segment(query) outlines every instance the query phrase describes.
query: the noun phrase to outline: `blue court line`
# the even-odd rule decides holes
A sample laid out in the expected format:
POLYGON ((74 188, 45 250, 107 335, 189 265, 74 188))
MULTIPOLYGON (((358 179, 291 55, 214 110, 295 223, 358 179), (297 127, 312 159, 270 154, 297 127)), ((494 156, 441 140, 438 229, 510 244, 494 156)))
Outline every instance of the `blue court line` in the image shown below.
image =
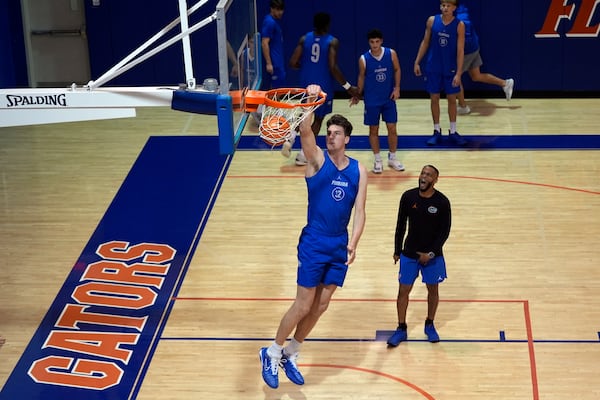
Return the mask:
MULTIPOLYGON (((505 150, 600 150, 600 135, 593 134, 587 135, 571 135, 567 134, 555 135, 502 135, 494 136, 472 135, 462 135, 469 143, 465 146, 457 146, 450 142, 447 135, 442 135, 442 142, 435 147, 427 146, 426 141, 431 136, 415 135, 400 135, 398 137, 398 151, 410 150, 505 150)), ((238 144, 237 150, 270 150, 271 148, 256 135, 242 135, 238 144)), ((367 135, 353 135, 347 147, 350 150, 370 150, 370 146, 367 135)), ((381 133, 380 138, 381 148, 388 148, 387 137, 381 133)), ((319 146, 324 147, 325 143, 324 133, 317 138, 319 146)), ((298 139, 293 147, 299 151, 300 145, 298 139)))
MULTIPOLYGON (((216 337, 161 337, 160 340, 169 341, 202 341, 207 342, 211 341, 238 342, 272 342, 275 338, 254 338, 248 337, 244 338, 216 337)), ((389 330, 390 333, 384 339, 380 338, 308 338, 304 341, 311 342, 376 342, 385 342, 389 336, 394 332, 389 330)), ((441 339, 440 342, 465 343, 528 343, 528 339, 512 339, 508 340, 496 339, 441 339)), ((572 340, 550 339, 533 339, 532 343, 559 344, 600 344, 600 340, 572 340)), ((428 342, 428 339, 408 339, 407 342, 428 342)))

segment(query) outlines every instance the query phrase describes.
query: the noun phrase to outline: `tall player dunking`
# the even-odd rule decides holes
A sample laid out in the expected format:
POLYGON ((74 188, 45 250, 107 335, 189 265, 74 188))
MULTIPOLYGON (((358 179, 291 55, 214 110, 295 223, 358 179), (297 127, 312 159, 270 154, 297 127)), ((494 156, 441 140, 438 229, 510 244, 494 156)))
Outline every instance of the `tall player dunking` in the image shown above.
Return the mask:
MULTIPOLYGON (((318 147, 311 126, 311 115, 307 116, 300 124, 301 143, 307 160, 305 175, 308 193, 307 225, 303 228, 298 245, 297 291, 295 300, 281 320, 273 343, 268 347, 261 348, 259 353, 262 369, 262 377, 269 387, 277 388, 279 384, 278 375, 279 367, 283 368, 288 378, 295 384, 301 385, 305 382, 297 367, 296 360, 301 345, 326 310, 337 287, 343 285, 349 265, 354 261, 358 243, 364 229, 366 215, 365 210, 367 187, 367 169, 355 159, 348 157, 345 152, 352 130, 352 124, 344 117, 334 113, 327 122, 326 152, 318 147), (347 229, 354 210, 352 231, 350 236, 347 229), (294 331, 293 337, 287 346, 283 347, 288 337, 294 331)), ((309 85, 307 89, 313 100, 320 91, 319 85, 309 85)))

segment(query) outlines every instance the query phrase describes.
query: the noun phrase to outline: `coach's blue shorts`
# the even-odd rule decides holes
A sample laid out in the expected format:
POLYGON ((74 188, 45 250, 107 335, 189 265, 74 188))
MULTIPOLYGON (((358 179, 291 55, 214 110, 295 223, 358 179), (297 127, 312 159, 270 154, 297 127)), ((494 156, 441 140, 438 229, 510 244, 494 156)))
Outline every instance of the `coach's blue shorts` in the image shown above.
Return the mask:
POLYGON ((422 277, 422 282, 428 284, 435 284, 440 283, 447 278, 445 261, 443 256, 437 256, 429 261, 427 265, 418 264, 418 260, 407 257, 401 254, 399 259, 400 264, 398 280, 399 280, 400 284, 413 285, 420 272, 422 277))
POLYGON ((397 109, 396 106, 396 101, 391 100, 381 105, 373 106, 367 106, 365 103, 364 114, 364 125, 371 126, 379 125, 380 115, 385 123, 396 123, 398 119, 397 109))
POLYGON ((430 94, 437 94, 443 91, 448 95, 460 93, 460 86, 453 86, 452 83, 454 75, 449 76, 438 73, 426 73, 425 78, 425 85, 426 91, 430 94))
POLYGON ((324 235, 312 229, 305 227, 300 236, 298 247, 298 257, 297 284, 301 286, 310 288, 315 287, 322 283, 325 285, 334 284, 340 287, 343 286, 348 267, 346 264, 348 253, 347 254, 348 235, 347 233, 337 236, 330 236, 324 235))

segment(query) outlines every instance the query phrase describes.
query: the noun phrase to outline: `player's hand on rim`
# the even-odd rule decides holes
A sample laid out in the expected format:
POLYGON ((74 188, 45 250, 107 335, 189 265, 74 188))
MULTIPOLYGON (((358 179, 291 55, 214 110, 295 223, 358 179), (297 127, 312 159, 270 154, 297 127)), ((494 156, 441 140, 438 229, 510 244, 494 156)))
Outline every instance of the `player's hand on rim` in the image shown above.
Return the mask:
POLYGON ((321 88, 319 85, 315 84, 311 84, 307 86, 307 94, 309 95, 310 101, 312 103, 321 92, 321 88))

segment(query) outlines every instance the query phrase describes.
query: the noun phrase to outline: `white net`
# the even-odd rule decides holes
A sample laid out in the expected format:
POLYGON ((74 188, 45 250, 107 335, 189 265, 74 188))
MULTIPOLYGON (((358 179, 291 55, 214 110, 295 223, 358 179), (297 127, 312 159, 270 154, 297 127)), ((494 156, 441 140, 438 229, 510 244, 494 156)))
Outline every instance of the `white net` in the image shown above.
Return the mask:
POLYGON ((293 130, 295 131, 304 118, 322 104, 323 104, 326 98, 326 94, 322 93, 315 99, 310 99, 305 89, 288 89, 276 89, 267 92, 265 98, 259 131, 259 136, 268 144, 274 147, 282 144, 287 140, 291 139, 293 130))

